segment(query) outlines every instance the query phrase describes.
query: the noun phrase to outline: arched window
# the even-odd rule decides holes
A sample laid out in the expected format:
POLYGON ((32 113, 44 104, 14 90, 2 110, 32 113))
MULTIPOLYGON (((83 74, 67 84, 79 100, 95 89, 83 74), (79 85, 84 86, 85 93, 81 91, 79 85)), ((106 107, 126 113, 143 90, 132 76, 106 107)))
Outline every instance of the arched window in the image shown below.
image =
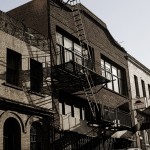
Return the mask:
POLYGON ((4 145, 4 150, 21 150, 21 131, 20 126, 16 119, 12 118, 10 118, 6 120, 4 124, 4 142, 3 147, 4 145))
POLYGON ((42 150, 42 145, 41 147, 42 143, 42 135, 41 128, 40 124, 36 122, 37 123, 33 123, 30 130, 30 150, 42 150))

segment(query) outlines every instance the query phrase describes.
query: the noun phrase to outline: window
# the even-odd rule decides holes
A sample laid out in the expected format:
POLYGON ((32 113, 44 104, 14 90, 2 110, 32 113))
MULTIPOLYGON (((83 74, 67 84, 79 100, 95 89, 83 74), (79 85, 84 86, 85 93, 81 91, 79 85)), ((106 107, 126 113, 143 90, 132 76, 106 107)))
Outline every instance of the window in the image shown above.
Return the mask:
MULTIPOLYGON (((65 63, 67 64, 67 63, 72 61, 77 63, 81 65, 84 65, 91 69, 92 69, 96 68, 94 67, 95 63, 94 53, 94 49, 92 47, 88 46, 88 48, 84 44, 83 48, 78 44, 72 40, 66 37, 59 33, 56 33, 56 38, 57 46, 56 44, 57 50, 57 65, 65 63), (88 51, 89 49, 89 53, 88 51)), ((66 64, 67 68, 69 65, 67 66, 66 64)))
POLYGON ((121 94, 126 95, 126 87, 125 76, 124 78, 125 74, 118 66, 114 65, 113 64, 111 61, 106 61, 105 59, 101 59, 101 63, 102 75, 103 76, 110 80, 112 82, 107 83, 106 86, 109 89, 121 94))
POLYGON ((142 79, 141 81, 143 94, 143 97, 146 97, 146 92, 145 87, 145 83, 142 79))
POLYGON ((65 53, 64 51, 65 58, 65 62, 68 62, 73 60, 72 46, 72 41, 65 37, 64 38, 64 44, 65 50, 64 48, 65 53))
POLYGON ((150 99, 150 84, 148 84, 148 87, 149 97, 150 99))
POLYGON ((11 118, 11 117, 7 119, 4 124, 3 140, 4 141, 3 144, 4 144, 3 146, 3 150, 21 150, 21 129, 19 124, 17 120, 13 118, 11 118))
POLYGON ((79 98, 75 96, 68 94, 64 92, 60 92, 59 101, 59 113, 65 115, 73 117, 80 119, 83 119, 84 121, 85 117, 85 104, 82 99, 79 98))
POLYGON ((32 124, 30 131, 30 143, 31 141, 30 145, 30 149, 33 150, 41 150, 42 148, 42 135, 41 126, 36 122, 32 124))
POLYGON ((136 92, 136 96, 139 97, 140 97, 139 89, 138 80, 137 76, 135 75, 134 74, 134 79, 136 92))
POLYGON ((18 86, 20 86, 20 81, 19 83, 20 79, 21 63, 21 54, 18 53, 12 50, 8 49, 7 50, 7 61, 6 76, 6 82, 13 85, 18 86))
POLYGON ((39 62, 32 59, 30 59, 30 82, 31 86, 30 84, 31 88, 31 91, 37 92, 41 92, 42 87, 43 83, 43 74, 42 63, 39 62))

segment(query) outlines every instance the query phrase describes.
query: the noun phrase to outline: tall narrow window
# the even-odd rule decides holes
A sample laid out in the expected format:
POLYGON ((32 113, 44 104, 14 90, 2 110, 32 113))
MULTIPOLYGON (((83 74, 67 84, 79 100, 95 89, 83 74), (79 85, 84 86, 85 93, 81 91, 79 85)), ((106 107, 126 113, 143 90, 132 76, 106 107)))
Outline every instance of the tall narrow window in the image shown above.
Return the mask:
POLYGON ((72 47, 72 41, 65 37, 64 38, 64 43, 65 51, 64 49, 65 53, 65 62, 68 62, 73 60, 73 56, 72 47))
POLYGON ((108 88, 112 90, 113 88, 112 83, 112 78, 111 67, 110 63, 106 62, 105 65, 105 69, 109 71, 106 72, 106 77, 111 80, 111 83, 110 81, 107 85, 108 88))
POLYGON ((42 131, 41 126, 37 123, 36 122, 32 124, 30 131, 30 143, 31 141, 30 146, 30 150, 41 150, 42 148, 42 131))
POLYGON ((134 76, 135 88, 136 92, 136 96, 139 97, 140 97, 139 89, 138 80, 137 76, 135 74, 134 76))
POLYGON ((149 97, 150 99, 150 84, 148 84, 148 87, 149 97))
POLYGON ((89 59, 90 57, 89 61, 90 59, 89 67, 90 69, 95 70, 95 60, 94 51, 94 47, 93 49, 90 45, 89 48, 89 59))
POLYGON ((146 97, 146 92, 145 87, 145 83, 142 79, 141 81, 143 94, 143 97, 146 97))
POLYGON ((30 78, 31 90, 35 92, 41 92, 41 90, 43 83, 43 74, 42 63, 39 62, 32 59, 30 59, 30 78))
POLYGON ((74 51, 75 55, 74 58, 75 62, 81 65, 82 65, 82 61, 83 62, 81 55, 82 57, 82 47, 79 45, 75 43, 74 44, 74 51))
POLYGON ((21 54, 18 53, 12 50, 8 49, 7 50, 7 62, 6 77, 6 82, 10 84, 12 84, 16 86, 19 86, 20 73, 21 69, 21 54))

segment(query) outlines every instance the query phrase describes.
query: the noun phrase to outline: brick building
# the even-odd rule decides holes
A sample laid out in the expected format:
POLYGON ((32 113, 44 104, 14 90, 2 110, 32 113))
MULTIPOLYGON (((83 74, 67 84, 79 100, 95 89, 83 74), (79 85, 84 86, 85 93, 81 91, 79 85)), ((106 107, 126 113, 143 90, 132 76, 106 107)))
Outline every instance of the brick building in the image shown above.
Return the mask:
POLYGON ((132 103, 132 109, 134 120, 134 124, 136 128, 135 138, 136 144, 135 146, 142 149, 143 150, 147 150, 150 148, 149 143, 149 123, 148 125, 149 119, 149 108, 148 108, 150 104, 150 70, 133 57, 132 56, 128 54, 128 64, 131 89, 132 103))
POLYGON ((22 150, 37 149, 46 150, 50 149, 50 132, 54 114, 51 110, 52 106, 50 102, 51 100, 51 95, 47 92, 49 87, 46 84, 43 79, 47 78, 46 71, 47 71, 46 66, 50 59, 49 54, 42 50, 46 48, 47 42, 41 34, 30 28, 27 29, 23 24, 15 20, 4 13, 0 11, 0 47, 1 51, 0 62, 0 112, 0 150, 22 150), (39 40, 41 37, 43 46, 45 43, 45 48, 43 47, 37 46, 37 39, 39 40), (31 35, 32 32, 36 33, 35 36, 31 35), (32 37, 34 40, 30 41, 32 37))
MULTIPOLYGON (((131 129, 131 123, 129 101, 131 97, 129 89, 129 80, 128 65, 126 57, 127 53, 115 40, 111 35, 107 28, 106 24, 81 4, 77 4, 76 0, 69 1, 70 3, 65 3, 62 1, 34 0, 8 12, 7 14, 23 24, 24 24, 29 31, 25 33, 30 37, 29 40, 31 43, 36 41, 33 36, 38 35, 38 31, 47 38, 48 49, 38 48, 44 52, 43 56, 49 55, 50 60, 43 65, 43 67, 38 63, 34 65, 35 61, 30 59, 30 64, 31 66, 33 61, 33 66, 38 75, 32 80, 38 84, 32 87, 32 83, 30 88, 36 91, 36 95, 41 96, 41 92, 47 94, 43 89, 41 84, 39 83, 42 79, 39 67, 43 68, 45 66, 47 73, 50 73, 47 83, 50 85, 50 93, 49 97, 52 98, 52 107, 54 112, 54 123, 52 124, 53 130, 49 133, 52 133, 50 137, 53 141, 51 147, 53 149, 122 149, 132 146, 131 136, 127 134, 131 129), (32 32, 31 28, 37 30, 32 32)), ((45 44, 40 43, 42 38, 36 38, 37 45, 44 46, 45 44)), ((27 47, 27 49, 32 51, 32 46, 27 47)), ((36 51, 34 56, 38 57, 39 55, 36 51)), ((48 113, 46 108, 42 110, 48 113)), ((40 64, 43 59, 35 59, 40 60, 40 64)), ((32 71, 30 71, 30 76, 32 75, 32 71)), ((26 93, 29 98, 30 94, 26 93)), ((39 99, 39 101, 46 102, 39 99)))

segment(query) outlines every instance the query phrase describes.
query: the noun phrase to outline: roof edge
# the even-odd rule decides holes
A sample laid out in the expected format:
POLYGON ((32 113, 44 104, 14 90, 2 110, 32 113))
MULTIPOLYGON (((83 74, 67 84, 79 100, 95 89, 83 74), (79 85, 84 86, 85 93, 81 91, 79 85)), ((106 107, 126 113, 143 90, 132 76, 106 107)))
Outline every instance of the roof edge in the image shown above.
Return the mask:
POLYGON ((150 75, 150 69, 148 68, 140 62, 135 58, 129 54, 127 54, 128 61, 132 62, 133 63, 138 67, 148 74, 150 75))

